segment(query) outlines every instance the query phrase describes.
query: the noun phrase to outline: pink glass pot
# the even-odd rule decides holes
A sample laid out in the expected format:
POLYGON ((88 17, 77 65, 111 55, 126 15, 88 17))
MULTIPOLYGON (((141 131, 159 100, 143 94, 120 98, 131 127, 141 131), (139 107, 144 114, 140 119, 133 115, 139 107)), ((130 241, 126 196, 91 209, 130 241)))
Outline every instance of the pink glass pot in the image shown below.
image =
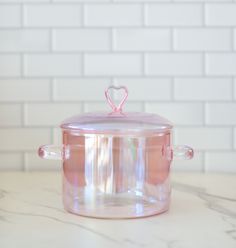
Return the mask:
POLYGON ((174 157, 189 159, 193 158, 193 149, 187 146, 181 146, 173 147, 171 144, 171 134, 172 126, 169 121, 155 114, 139 113, 126 113, 121 110, 128 95, 128 90, 124 87, 119 87, 111 86, 105 91, 105 95, 109 104, 112 108, 112 113, 88 113, 65 120, 61 125, 63 137, 63 146, 45 145, 40 147, 38 153, 40 157, 48 159, 59 159, 63 161, 63 201, 65 209, 72 213, 85 216, 101 218, 134 218, 148 216, 158 214, 168 210, 170 202, 170 179, 169 175, 171 162, 174 157), (123 90, 125 96, 117 107, 110 97, 110 90, 123 90))

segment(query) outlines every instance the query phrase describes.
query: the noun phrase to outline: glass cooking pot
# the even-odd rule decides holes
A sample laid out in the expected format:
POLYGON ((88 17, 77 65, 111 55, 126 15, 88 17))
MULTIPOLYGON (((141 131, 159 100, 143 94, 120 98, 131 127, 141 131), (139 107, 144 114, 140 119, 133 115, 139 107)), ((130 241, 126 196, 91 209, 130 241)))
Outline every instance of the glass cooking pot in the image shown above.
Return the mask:
POLYGON ((127 98, 128 94, 127 88, 123 86, 121 87, 110 86, 105 92, 107 100, 112 109, 112 113, 87 113, 67 119, 61 125, 63 137, 63 146, 45 145, 40 147, 38 153, 40 157, 48 159, 59 159, 63 161, 63 201, 65 209, 72 213, 85 216, 101 218, 134 218, 148 216, 158 214, 168 210, 170 201, 170 179, 169 174, 171 162, 174 156, 190 160, 193 156, 193 149, 187 146, 180 146, 173 148, 171 144, 171 134, 172 126, 169 121, 159 116, 154 114, 130 112, 126 113, 122 111, 123 105, 127 98), (123 90, 125 96, 117 107, 109 95, 111 89, 116 90, 123 90))

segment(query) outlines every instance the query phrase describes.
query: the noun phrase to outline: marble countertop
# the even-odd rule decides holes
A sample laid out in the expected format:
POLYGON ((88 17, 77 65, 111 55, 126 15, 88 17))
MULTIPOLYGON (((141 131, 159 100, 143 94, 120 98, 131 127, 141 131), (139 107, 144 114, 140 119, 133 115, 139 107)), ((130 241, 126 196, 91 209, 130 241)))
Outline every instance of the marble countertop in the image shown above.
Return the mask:
POLYGON ((115 247, 130 248, 136 247, 181 248, 236 248, 236 175, 198 174, 172 174, 172 200, 170 210, 162 215, 140 219, 124 220, 105 220, 82 217, 70 214, 64 211, 61 200, 61 177, 59 173, 52 172, 30 173, 0 173, 0 248, 25 248, 32 247, 53 248, 94 247, 111 248, 115 247))

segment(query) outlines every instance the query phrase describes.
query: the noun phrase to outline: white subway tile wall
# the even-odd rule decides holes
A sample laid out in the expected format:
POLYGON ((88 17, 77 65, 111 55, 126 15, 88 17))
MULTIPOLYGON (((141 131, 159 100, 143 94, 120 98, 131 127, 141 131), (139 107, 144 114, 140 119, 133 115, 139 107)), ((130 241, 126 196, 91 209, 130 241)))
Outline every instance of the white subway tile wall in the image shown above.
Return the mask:
MULTIPOLYGON (((111 84, 128 86, 130 92, 127 104, 124 109, 128 111, 143 111, 162 114, 175 124, 173 135, 173 145, 184 144, 192 145, 197 152, 193 161, 173 161, 174 171, 223 172, 236 172, 236 1, 230 0, 61 0, 0 0, 0 170, 60 170, 60 162, 41 160, 37 155, 37 149, 40 144, 61 143, 61 133, 58 127, 61 120, 74 114, 92 111, 110 111, 104 98, 104 89, 111 84)), ((119 100, 119 94, 113 94, 114 99, 119 100)))

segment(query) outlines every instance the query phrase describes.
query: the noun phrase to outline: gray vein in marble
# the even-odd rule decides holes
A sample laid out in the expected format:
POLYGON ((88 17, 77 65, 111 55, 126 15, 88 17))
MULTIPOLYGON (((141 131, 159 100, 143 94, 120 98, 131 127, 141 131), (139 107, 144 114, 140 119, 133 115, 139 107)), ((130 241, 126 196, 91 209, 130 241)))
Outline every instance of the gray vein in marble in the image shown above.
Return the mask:
POLYGON ((1 216, 0 217, 0 221, 5 222, 12 223, 14 223, 10 221, 5 218, 7 217, 1 216))
POLYGON ((199 187, 188 185, 186 184, 176 183, 177 182, 173 183, 173 187, 175 190, 179 190, 179 191, 193 194, 201 199, 205 201, 207 207, 212 210, 230 217, 235 218, 236 218, 236 212, 232 211, 221 206, 215 202, 211 201, 214 200, 222 200, 235 202, 236 200, 236 199, 224 197, 216 195, 212 195, 206 192, 206 189, 199 187))
MULTIPOLYGON (((135 246, 136 247, 141 247, 139 248, 146 247, 150 247, 150 244, 146 243, 137 242, 136 240, 132 240, 128 238, 125 238, 123 241, 126 243, 128 243, 135 246)), ((175 240, 165 240, 162 238, 157 237, 158 241, 164 243, 164 244, 166 247, 167 248, 174 248, 174 244, 175 245, 177 241, 175 240)), ((156 239, 156 236, 155 237, 156 239)))
POLYGON ((38 206, 45 208, 50 209, 63 213, 65 213, 65 211, 64 210, 60 208, 61 209, 58 208, 46 205, 40 204, 37 203, 37 204, 32 203, 28 202, 28 204, 38 206))
POLYGON ((232 239, 236 240, 236 225, 233 223, 232 223, 230 218, 226 216, 223 215, 222 218, 223 221, 228 223, 229 224, 231 228, 230 229, 225 231, 226 235, 229 235, 232 239))
POLYGON ((130 238, 126 238, 124 239, 123 240, 124 243, 128 243, 135 246, 136 247, 146 247, 149 245, 145 243, 136 242, 135 240, 128 239, 130 238))
POLYGON ((225 233, 229 235, 229 236, 235 240, 236 240, 236 230, 235 229, 229 230, 225 231, 225 233))
POLYGON ((8 195, 9 192, 3 189, 0 189, 0 199, 5 197, 7 193, 8 195))
POLYGON ((62 193, 55 189, 49 188, 43 188, 41 189, 47 192, 53 193, 57 195, 60 195, 61 197, 62 193))
POLYGON ((186 184, 179 183, 173 182, 175 183, 172 183, 173 188, 177 190, 181 190, 185 192, 194 193, 204 193, 205 196, 208 196, 223 200, 232 201, 232 202, 236 202, 236 199, 232 198, 230 198, 218 195, 210 194, 205 191, 207 190, 201 187, 192 186, 191 184, 191 186, 186 184))
POLYGON ((25 203, 32 206, 41 207, 54 210, 61 213, 65 213, 65 212, 62 208, 58 208, 46 205, 41 204, 39 203, 35 203, 23 200, 16 198, 18 201, 25 203))
POLYGON ((84 226, 80 224, 75 223, 67 221, 64 221, 54 217, 40 214, 28 213, 12 211, 7 210, 0 208, 0 211, 11 214, 16 215, 30 216, 35 217, 40 217, 49 219, 54 221, 59 222, 64 224, 73 226, 78 227, 86 231, 91 232, 91 233, 99 236, 107 240, 115 243, 118 244, 120 243, 120 241, 112 238, 105 234, 92 229, 88 227, 84 226))
MULTIPOLYGON (((65 213, 65 211, 61 209, 55 207, 44 205, 37 203, 33 203, 25 200, 19 199, 21 198, 11 196, 11 198, 13 198, 17 200, 18 201, 34 206, 38 206, 50 209, 52 209, 59 212, 65 213)), ((8 191, 5 190, 1 189, 0 189, 0 199, 6 196, 6 195, 10 196, 8 195, 12 192, 8 191)))

